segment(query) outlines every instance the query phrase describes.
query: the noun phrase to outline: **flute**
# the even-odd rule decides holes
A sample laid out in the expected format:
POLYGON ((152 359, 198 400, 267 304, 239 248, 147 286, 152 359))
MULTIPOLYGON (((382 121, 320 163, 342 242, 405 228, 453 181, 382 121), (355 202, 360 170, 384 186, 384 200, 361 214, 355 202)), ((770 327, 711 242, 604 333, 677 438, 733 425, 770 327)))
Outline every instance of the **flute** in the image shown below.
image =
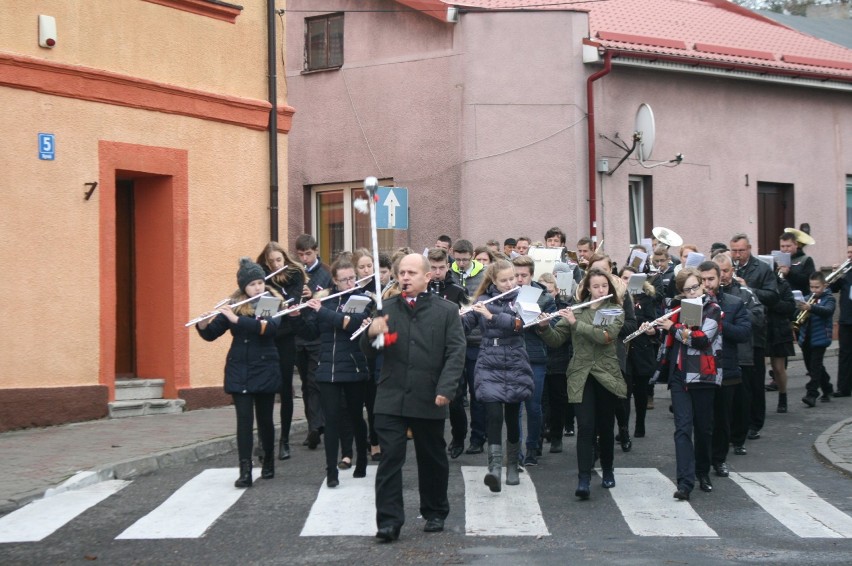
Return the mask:
POLYGON ((354 341, 358 336, 360 336, 370 325, 373 319, 368 317, 369 318, 365 319, 361 326, 354 332, 350 338, 350 341, 354 341))
MULTIPOLYGON (((185 327, 191 326, 203 321, 214 317, 221 313, 214 311, 198 317, 186 323, 185 327)), ((228 305, 232 309, 260 298, 264 296, 268 296, 270 292, 264 291, 264 292, 239 302, 228 305)), ((230 299, 225 299, 224 301, 220 301, 213 309, 217 309, 225 304, 230 299)))
MULTIPOLYGON (((359 284, 372 278, 372 274, 371 276, 367 276, 356 281, 354 286, 347 290, 343 291, 324 297, 318 300, 321 302, 347 294, 359 289, 359 284)), ((303 303, 292 308, 281 311, 272 316, 271 318, 277 318, 285 315, 308 307, 308 303, 303 303)))
MULTIPOLYGON (((562 316, 557 312, 540 315, 537 319, 529 323, 525 324, 523 328, 527 328, 536 325, 541 322, 562 316)), ((584 303, 566 307, 572 311, 580 309, 605 300, 612 297, 612 293, 607 295, 584 303)))
POLYGON ((459 311, 459 315, 464 315, 472 311, 474 306, 477 304, 486 304, 490 303, 507 295, 517 290, 519 288, 517 286, 505 292, 491 298, 461 309, 459 311))
POLYGON ((658 325, 662 322, 668 319, 681 310, 681 308, 679 307, 652 321, 643 323, 638 330, 627 336, 623 341, 625 344, 638 337, 649 329, 658 325))
POLYGON ((264 277, 264 280, 268 280, 270 279, 276 275, 286 270, 289 266, 285 265, 285 266, 275 271, 264 277))

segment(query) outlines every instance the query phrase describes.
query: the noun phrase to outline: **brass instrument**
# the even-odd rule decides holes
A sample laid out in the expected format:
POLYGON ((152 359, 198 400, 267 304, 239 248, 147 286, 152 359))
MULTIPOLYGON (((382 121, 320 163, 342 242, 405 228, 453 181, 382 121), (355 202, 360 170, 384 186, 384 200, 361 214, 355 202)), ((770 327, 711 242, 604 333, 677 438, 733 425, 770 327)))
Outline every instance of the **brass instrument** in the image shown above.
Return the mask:
MULTIPOLYGON (((848 259, 835 270, 826 277, 826 285, 828 286, 844 276, 852 269, 852 259, 848 259)), ((802 310, 797 316, 792 325, 794 331, 798 332, 808 319, 810 315, 810 310, 802 310)), ((805 304, 810 305, 815 304, 818 298, 812 295, 805 304)))
POLYGON ((677 233, 670 229, 663 227, 656 227, 652 229, 652 234, 659 242, 668 247, 677 247, 683 245, 683 239, 677 233))
POLYGON ((629 335, 623 339, 623 343, 627 343, 638 337, 649 329, 658 326, 662 322, 668 319, 681 310, 680 308, 677 308, 652 321, 644 323, 640 326, 638 330, 629 335))
POLYGON ((814 245, 815 243, 814 238, 805 232, 794 228, 789 227, 784 229, 784 232, 792 234, 796 237, 796 242, 803 247, 809 245, 814 245))

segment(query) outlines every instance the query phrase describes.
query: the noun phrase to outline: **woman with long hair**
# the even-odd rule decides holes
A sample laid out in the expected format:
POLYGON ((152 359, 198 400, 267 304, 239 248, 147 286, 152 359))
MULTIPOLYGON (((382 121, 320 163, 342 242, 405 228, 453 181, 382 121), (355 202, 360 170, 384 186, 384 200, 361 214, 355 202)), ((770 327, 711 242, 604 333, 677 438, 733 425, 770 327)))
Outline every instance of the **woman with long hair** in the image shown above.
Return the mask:
MULTIPOLYGON (((280 403, 280 412, 281 432, 279 442, 279 460, 285 460, 290 458, 289 436, 294 408, 294 393, 293 388, 294 366, 296 357, 295 336, 289 322, 278 317, 281 322, 275 341, 278 352, 281 377, 280 403)), ((277 291, 285 300, 290 299, 299 303, 307 277, 304 268, 300 262, 293 260, 287 252, 278 242, 270 241, 258 256, 257 261, 267 275, 276 273, 267 280, 268 285, 277 291)))
POLYGON ((605 300, 593 304, 576 312, 571 308, 564 308, 558 312, 562 319, 553 327, 543 320, 537 328, 547 346, 559 347, 570 337, 573 344, 573 356, 568 367, 568 399, 575 407, 577 430, 578 485, 574 495, 581 499, 588 499, 590 495, 591 472, 593 468, 596 433, 599 437, 603 488, 615 487, 614 468, 614 442, 613 433, 615 408, 626 396, 626 384, 621 374, 615 344, 624 322, 623 311, 606 325, 595 324, 596 314, 600 309, 621 309, 622 301, 620 293, 616 291, 611 274, 596 267, 590 267, 580 284, 577 295, 578 304, 613 295, 605 300))

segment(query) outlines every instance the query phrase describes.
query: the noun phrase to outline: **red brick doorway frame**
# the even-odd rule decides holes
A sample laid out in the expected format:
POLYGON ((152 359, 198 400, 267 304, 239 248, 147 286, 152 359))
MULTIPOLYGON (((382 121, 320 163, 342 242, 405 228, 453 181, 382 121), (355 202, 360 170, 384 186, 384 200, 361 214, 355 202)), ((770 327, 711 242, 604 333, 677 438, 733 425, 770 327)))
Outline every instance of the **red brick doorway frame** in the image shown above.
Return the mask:
POLYGON ((177 390, 189 387, 189 334, 182 324, 188 309, 188 151, 181 149, 146 146, 119 142, 99 141, 99 155, 100 319, 100 357, 99 382, 109 388, 109 400, 115 399, 116 293, 115 230, 116 226, 115 195, 117 177, 133 179, 136 199, 136 313, 137 375, 141 377, 159 377, 165 379, 164 398, 177 398, 177 390))

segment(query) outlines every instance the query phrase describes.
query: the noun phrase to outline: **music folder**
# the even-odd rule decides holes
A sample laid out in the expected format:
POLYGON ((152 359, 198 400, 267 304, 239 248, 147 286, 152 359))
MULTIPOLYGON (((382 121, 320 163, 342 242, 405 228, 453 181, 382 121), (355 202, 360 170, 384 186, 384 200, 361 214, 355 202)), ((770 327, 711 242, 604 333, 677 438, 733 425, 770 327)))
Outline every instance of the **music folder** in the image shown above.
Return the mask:
POLYGON ((277 313, 282 302, 279 298, 271 296, 264 296, 257 300, 257 304, 255 306, 255 317, 258 318, 269 317, 277 313))
POLYGON ((702 327, 703 321, 703 306, 704 296, 691 299, 684 299, 681 301, 680 322, 689 328, 698 327, 702 327))
POLYGON ((341 310, 345 313, 360 313, 364 311, 366 307, 370 304, 371 300, 369 297, 362 295, 351 295, 341 310))
POLYGON ((637 294, 643 292, 643 286, 647 278, 647 274, 643 273, 637 273, 630 276, 627 289, 630 294, 637 294))

